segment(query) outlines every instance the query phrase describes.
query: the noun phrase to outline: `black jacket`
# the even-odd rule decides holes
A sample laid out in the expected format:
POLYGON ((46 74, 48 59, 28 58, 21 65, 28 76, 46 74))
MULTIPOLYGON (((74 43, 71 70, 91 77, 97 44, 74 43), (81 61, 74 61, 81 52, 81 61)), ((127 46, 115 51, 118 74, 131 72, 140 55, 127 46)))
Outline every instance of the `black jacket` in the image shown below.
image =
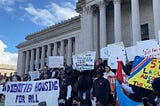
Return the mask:
POLYGON ((96 100, 100 102, 105 106, 107 106, 109 98, 110 92, 110 84, 108 80, 102 77, 97 79, 93 82, 93 94, 92 92, 93 96, 94 96, 98 99, 96 100))

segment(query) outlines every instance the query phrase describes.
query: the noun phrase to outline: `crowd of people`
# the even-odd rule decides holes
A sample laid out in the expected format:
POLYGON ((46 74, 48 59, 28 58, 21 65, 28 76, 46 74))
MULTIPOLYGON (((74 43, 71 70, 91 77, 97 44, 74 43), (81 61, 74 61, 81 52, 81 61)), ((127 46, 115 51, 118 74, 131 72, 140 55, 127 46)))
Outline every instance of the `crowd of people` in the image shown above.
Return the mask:
MULTIPOLYGON (((116 102, 115 89, 115 80, 118 80, 121 84, 121 85, 126 91, 129 98, 135 101, 140 102, 144 102, 144 98, 147 98, 145 103, 145 106, 149 106, 149 105, 153 106, 158 105, 158 104, 160 100, 160 79, 157 78, 152 84, 153 88, 153 91, 138 87, 132 85, 128 85, 124 84, 118 79, 116 79, 115 74, 116 76, 116 71, 111 69, 107 64, 107 62, 102 60, 100 57, 99 59, 95 61, 94 69, 92 70, 81 70, 81 71, 73 69, 71 66, 64 66, 64 68, 54 68, 54 69, 47 67, 49 66, 44 66, 42 70, 40 70, 40 74, 39 78, 35 79, 35 81, 40 80, 42 80, 54 78, 59 80, 59 85, 60 89, 58 101, 59 106, 93 106, 95 100, 95 102, 96 106, 114 106, 116 102)), ((17 72, 14 72, 13 76, 12 73, 7 78, 6 74, 2 75, 0 73, 0 81, 4 86, 5 90, 5 86, 8 81, 30 81, 31 78, 30 78, 29 74, 25 74, 21 76, 17 76, 17 72)), ((129 64, 125 64, 127 65, 122 64, 123 69, 126 74, 130 76, 130 73, 133 62, 129 62, 129 64)))

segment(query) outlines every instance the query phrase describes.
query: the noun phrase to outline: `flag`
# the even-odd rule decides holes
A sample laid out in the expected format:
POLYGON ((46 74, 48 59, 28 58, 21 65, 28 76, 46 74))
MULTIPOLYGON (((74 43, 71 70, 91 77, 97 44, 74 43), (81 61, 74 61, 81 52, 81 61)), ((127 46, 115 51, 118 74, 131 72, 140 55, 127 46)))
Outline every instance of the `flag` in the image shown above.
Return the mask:
POLYGON ((116 70, 116 75, 117 79, 118 79, 122 82, 124 82, 122 72, 122 61, 117 61, 118 65, 117 72, 116 70))
POLYGON ((118 99, 118 102, 119 106, 143 106, 143 103, 141 102, 136 102, 127 97, 122 90, 119 82, 117 80, 116 83, 116 91, 118 99))

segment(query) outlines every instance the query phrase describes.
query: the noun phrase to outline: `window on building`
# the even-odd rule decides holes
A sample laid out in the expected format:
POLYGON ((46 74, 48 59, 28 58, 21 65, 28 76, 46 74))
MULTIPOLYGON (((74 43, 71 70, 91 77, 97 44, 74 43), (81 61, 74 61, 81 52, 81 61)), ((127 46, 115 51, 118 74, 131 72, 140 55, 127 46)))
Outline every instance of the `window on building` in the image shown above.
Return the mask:
POLYGON ((145 24, 141 25, 141 37, 142 39, 140 40, 149 40, 149 35, 148 24, 145 24))

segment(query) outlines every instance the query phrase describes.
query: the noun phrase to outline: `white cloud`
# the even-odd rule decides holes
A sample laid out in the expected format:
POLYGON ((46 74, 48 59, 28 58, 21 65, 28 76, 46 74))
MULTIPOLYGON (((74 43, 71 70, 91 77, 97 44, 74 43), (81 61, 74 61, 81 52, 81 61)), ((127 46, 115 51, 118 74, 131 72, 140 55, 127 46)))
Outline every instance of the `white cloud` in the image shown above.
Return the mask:
POLYGON ((75 9, 74 11, 75 6, 69 2, 64 2, 63 5, 60 5, 55 3, 51 3, 51 4, 46 6, 45 8, 41 9, 33 8, 35 7, 31 4, 29 4, 27 8, 24 9, 28 12, 28 13, 30 17, 29 17, 33 23, 44 26, 49 26, 59 22, 63 20, 65 20, 78 15, 78 13, 76 13, 75 9))
POLYGON ((7 64, 12 65, 16 65, 17 63, 18 54, 16 53, 5 52, 5 48, 7 48, 7 46, 3 43, 4 42, 0 40, 0 64, 7 64))
POLYGON ((1 10, 5 10, 7 12, 13 12, 14 11, 14 7, 12 6, 14 6, 16 2, 22 2, 22 0, 0 0, 0 8, 1 10))
POLYGON ((32 21, 33 22, 36 24, 45 26, 49 26, 55 23, 54 22, 53 20, 55 19, 54 15, 51 14, 48 10, 44 9, 35 9, 32 4, 28 4, 30 5, 26 8, 24 9, 30 14, 30 18, 32 21))

